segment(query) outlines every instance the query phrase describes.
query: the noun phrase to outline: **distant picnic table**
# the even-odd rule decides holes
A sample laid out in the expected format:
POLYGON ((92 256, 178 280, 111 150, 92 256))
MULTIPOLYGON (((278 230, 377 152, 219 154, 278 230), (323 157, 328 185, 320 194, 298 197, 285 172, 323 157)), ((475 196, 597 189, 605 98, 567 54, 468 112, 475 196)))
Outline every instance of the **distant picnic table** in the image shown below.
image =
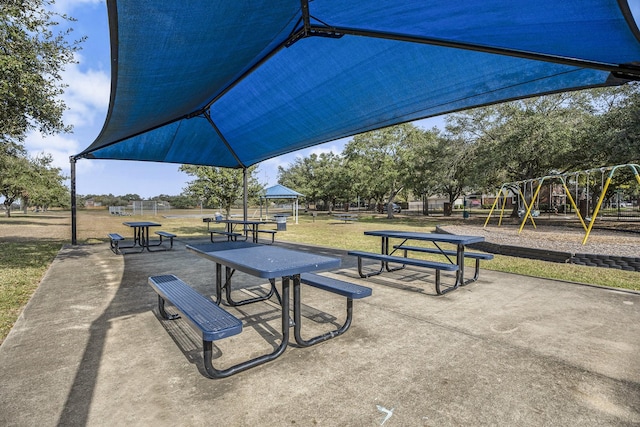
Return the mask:
POLYGON ((337 213, 332 215, 337 219, 344 221, 344 223, 350 222, 359 220, 358 219, 358 215, 356 214, 341 213, 337 213))

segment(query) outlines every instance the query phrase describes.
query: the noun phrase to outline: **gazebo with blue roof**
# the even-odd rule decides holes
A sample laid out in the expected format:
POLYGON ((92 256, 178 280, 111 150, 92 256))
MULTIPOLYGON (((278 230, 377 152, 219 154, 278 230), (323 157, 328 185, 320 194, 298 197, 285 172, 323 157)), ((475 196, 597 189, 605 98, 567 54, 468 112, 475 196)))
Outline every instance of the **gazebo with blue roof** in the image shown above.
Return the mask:
MULTIPOLYGON (((265 189, 265 194, 259 198, 267 200, 272 199, 294 199, 295 203, 293 205, 293 214, 295 219, 295 223, 298 224, 298 201, 299 197, 304 197, 304 195, 282 185, 278 184, 265 189)), ((268 214, 268 204, 267 206, 267 216, 268 214)))

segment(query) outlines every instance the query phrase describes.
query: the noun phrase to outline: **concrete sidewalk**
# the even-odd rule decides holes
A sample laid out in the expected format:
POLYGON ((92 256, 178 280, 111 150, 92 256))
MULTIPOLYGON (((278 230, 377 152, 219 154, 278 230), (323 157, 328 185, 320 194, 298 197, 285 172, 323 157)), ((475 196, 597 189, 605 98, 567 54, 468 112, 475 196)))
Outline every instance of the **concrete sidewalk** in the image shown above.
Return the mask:
MULTIPOLYGON (((640 294, 482 270, 480 281, 441 297, 435 296, 432 274, 409 269, 364 280, 358 278, 354 260, 343 252, 320 248, 298 247, 344 258, 342 268, 332 275, 372 287, 374 296, 354 302, 354 323, 345 335, 306 349, 291 345, 279 359, 226 379, 212 380, 202 376, 202 342, 182 320, 164 321, 158 317, 156 296, 147 283, 147 276, 173 273, 203 293, 213 293, 214 264, 187 252, 183 241, 176 243, 173 251, 115 256, 105 244, 63 248, 0 350, 0 426, 115 426, 290 426, 408 426, 483 425, 522 426, 560 425, 565 426, 640 425, 640 294)), ((228 310, 244 321, 244 333, 216 343, 221 352, 213 363, 223 368, 246 356, 270 352, 279 339, 279 308, 271 301, 228 310)), ((344 319, 344 299, 304 286, 305 325, 312 333, 344 319)), ((263 282, 236 272, 233 285, 254 286, 263 282)), ((453 279, 443 274, 444 283, 453 279)))

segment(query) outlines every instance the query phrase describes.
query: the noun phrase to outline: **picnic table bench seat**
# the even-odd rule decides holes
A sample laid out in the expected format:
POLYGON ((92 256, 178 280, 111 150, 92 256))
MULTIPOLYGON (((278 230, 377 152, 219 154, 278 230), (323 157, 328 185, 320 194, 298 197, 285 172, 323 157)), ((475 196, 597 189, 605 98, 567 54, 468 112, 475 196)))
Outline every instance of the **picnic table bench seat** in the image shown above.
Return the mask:
MULTIPOLYGON (((413 251, 425 253, 442 254, 456 256, 457 252, 454 250, 440 250, 436 248, 419 247, 415 246, 401 245, 395 245, 394 248, 406 251, 405 252, 405 257, 407 251, 413 251)), ((485 253, 473 252, 469 252, 465 251, 464 254, 465 258, 469 258, 481 260, 490 260, 494 258, 493 254, 485 253)))
POLYGON ((212 342, 242 333, 242 322, 237 318, 209 299, 199 293, 174 275, 149 276, 148 282, 158 295, 158 309, 161 316, 166 320, 174 320, 181 317, 202 336, 203 346, 203 359, 205 371, 210 378, 224 378, 252 367, 265 361, 265 355, 239 363, 226 369, 216 369, 212 363, 212 342), (171 303, 180 314, 170 314, 164 309, 165 302, 171 303))
POLYGON ((108 237, 110 240, 110 249, 116 254, 120 254, 119 246, 119 242, 124 240, 124 237, 117 233, 108 233, 108 237))
POLYGON ((440 271, 458 271, 459 268, 457 264, 445 263, 426 260, 374 253, 359 251, 349 251, 348 255, 356 256, 358 259, 358 272, 361 278, 365 278, 380 274, 385 268, 389 271, 393 271, 401 269, 408 265, 435 270, 435 283, 436 291, 440 296, 441 292, 441 286, 440 271), (381 261, 381 266, 379 270, 368 273, 363 272, 362 263, 362 258, 372 259, 381 261), (388 263, 393 263, 400 264, 403 266, 392 269, 388 267, 388 263))
POLYGON ((277 232, 277 230, 262 230, 258 229, 257 232, 260 233, 270 234, 271 236, 271 244, 273 244, 275 239, 275 235, 277 232))
POLYGON ((337 219, 344 221, 344 223, 346 223, 350 221, 357 221, 358 219, 358 215, 356 214, 334 214, 333 216, 337 219))
MULTIPOLYGON (((300 331, 301 325, 301 315, 300 310, 294 307, 294 319, 295 327, 294 332, 296 341, 300 346, 307 347, 340 335, 347 331, 351 325, 353 312, 353 299, 361 299, 369 296, 373 293, 371 288, 316 274, 312 273, 302 273, 300 276, 300 282, 313 287, 340 295, 347 298, 346 306, 347 312, 346 320, 342 326, 334 330, 306 340, 302 338, 300 331)), ((294 287, 294 300, 295 299, 299 300, 300 295, 295 294, 300 292, 300 288, 294 287)))
MULTIPOLYGON (((441 250, 436 248, 432 248, 404 245, 395 245, 394 249, 404 250, 404 256, 406 257, 408 251, 412 251, 424 253, 438 254, 442 254, 446 256, 456 256, 457 252, 454 250, 441 250)), ((476 281, 479 277, 480 264, 480 260, 491 260, 494 258, 493 254, 476 252, 470 252, 464 251, 464 257, 474 259, 476 260, 475 265, 474 278, 466 282, 466 284, 476 281)))
POLYGON ((163 238, 167 238, 170 239, 170 250, 173 246, 173 239, 178 236, 175 234, 164 231, 155 231, 155 234, 159 236, 160 240, 159 245, 162 245, 163 241, 163 238))

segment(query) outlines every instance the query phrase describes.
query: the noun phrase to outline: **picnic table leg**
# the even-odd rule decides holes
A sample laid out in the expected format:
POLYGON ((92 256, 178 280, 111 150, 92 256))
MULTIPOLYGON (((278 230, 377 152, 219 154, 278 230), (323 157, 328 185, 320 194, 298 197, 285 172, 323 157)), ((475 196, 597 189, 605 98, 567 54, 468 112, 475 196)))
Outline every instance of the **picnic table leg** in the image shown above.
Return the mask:
POLYGON ((474 278, 468 280, 466 284, 471 283, 477 281, 479 277, 480 267, 480 259, 476 259, 475 262, 474 278))
POLYGON ((227 233, 229 233, 227 236, 227 241, 235 241, 238 239, 234 236, 232 236, 233 230, 233 224, 231 223, 227 223, 227 233))
POLYGON ((458 270, 460 278, 457 284, 461 286, 464 282, 464 249, 465 249, 463 244, 458 244, 457 247, 457 263, 459 268, 458 270))
POLYGON ((204 366, 207 373, 211 378, 224 378, 275 359, 281 355, 287 347, 289 340, 289 297, 290 281, 289 277, 282 277, 282 308, 281 321, 282 337, 280 345, 271 353, 260 356, 255 358, 235 365, 226 369, 220 370, 213 367, 212 360, 213 351, 212 350, 212 342, 203 340, 204 358, 204 366))
MULTIPOLYGON (((130 249, 135 247, 136 245, 136 233, 134 228, 134 236, 133 243, 130 245, 124 246, 119 243, 121 242, 116 242, 116 254, 120 254, 125 255, 129 253, 133 253, 136 251, 123 251, 123 249, 130 249)), ((113 241, 111 244, 113 248, 113 241)))
POLYGON ((139 244, 140 239, 139 232, 139 227, 135 227, 134 225, 133 230, 134 237, 133 241, 133 245, 139 244))
POLYGON ((148 250, 149 250, 149 246, 150 240, 149 242, 149 237, 148 233, 149 229, 148 227, 142 227, 142 238, 143 246, 148 250))
POLYGON ((441 287, 441 274, 440 270, 435 269, 436 278, 435 283, 435 287, 437 295, 443 295, 449 292, 456 290, 458 287, 457 281, 458 275, 457 277, 458 272, 456 272, 456 283, 454 286, 443 289, 441 287))
MULTIPOLYGON (((479 276, 480 263, 480 259, 475 259, 475 264, 474 277, 465 281, 464 278, 464 272, 462 269, 462 275, 460 281, 460 286, 464 286, 474 282, 478 280, 479 276)), ((464 257, 464 248, 462 256, 464 257)))
POLYGON ((439 296, 457 289, 459 286, 463 285, 464 277, 464 244, 458 244, 457 247, 456 258, 456 262, 458 266, 458 270, 456 272, 455 284, 451 287, 444 290, 441 289, 440 276, 440 271, 436 269, 436 292, 439 296))
POLYGON ((158 296, 158 308, 159 312, 163 319, 169 320, 173 320, 181 318, 180 314, 172 314, 168 313, 165 309, 165 301, 159 294, 158 296))
POLYGON ((134 240, 132 245, 127 248, 132 248, 136 246, 136 244, 140 246, 140 252, 144 251, 145 247, 143 243, 142 227, 137 227, 133 226, 134 232, 134 240))
POLYGON ((294 280, 293 284, 294 336, 297 344, 303 347, 308 347, 335 337, 339 336, 348 330, 352 322, 353 304, 352 298, 347 298, 347 314, 346 319, 343 325, 336 329, 306 340, 302 338, 301 331, 301 311, 300 280, 300 276, 296 275, 293 280, 294 280))
POLYGON ((358 272, 360 277, 362 278, 366 278, 377 275, 381 274, 385 267, 385 262, 381 260, 381 265, 379 270, 369 273, 364 273, 362 267, 362 258, 358 256, 358 272))
POLYGON ((226 276, 224 285, 225 291, 226 301, 228 305, 236 307, 252 303, 261 301, 265 301, 269 299, 274 295, 276 287, 275 286, 275 281, 270 280, 270 290, 266 295, 250 298, 244 300, 238 301, 234 301, 231 296, 231 279, 235 271, 236 270, 229 267, 225 267, 226 276))
POLYGON ((273 289, 279 304, 282 305, 282 298, 276 287, 276 284, 275 279, 269 279, 271 285, 273 289))
MULTIPOLYGON (((382 244, 381 253, 385 255, 389 255, 389 238, 387 237, 382 237, 382 244)), ((382 261, 382 264, 387 271, 390 272, 397 271, 405 268, 406 267, 403 263, 403 265, 399 267, 389 268, 389 263, 387 262, 382 261)))
POLYGON ((217 305, 221 305, 220 304, 222 300, 222 266, 220 263, 216 263, 216 301, 215 301, 217 305))
POLYGON ((139 227, 139 241, 140 247, 141 245, 143 249, 146 245, 145 236, 145 231, 144 227, 139 227))
POLYGON ((159 240, 153 244, 151 244, 151 240, 149 232, 149 230, 147 227, 146 236, 146 245, 147 251, 152 252, 166 251, 172 248, 173 246, 173 237, 170 238, 170 246, 168 249, 162 245, 164 242, 163 237, 160 233, 159 238, 159 240), (160 247, 162 248, 152 250, 151 247, 160 247))

